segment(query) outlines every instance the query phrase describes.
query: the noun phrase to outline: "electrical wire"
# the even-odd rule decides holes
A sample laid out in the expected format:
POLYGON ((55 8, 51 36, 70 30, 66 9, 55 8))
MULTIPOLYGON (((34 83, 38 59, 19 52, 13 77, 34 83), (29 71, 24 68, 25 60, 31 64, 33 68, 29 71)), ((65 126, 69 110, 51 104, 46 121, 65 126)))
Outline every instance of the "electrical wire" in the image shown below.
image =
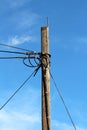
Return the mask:
MULTIPOLYGON (((23 48, 17 47, 11 45, 0 43, 0 46, 3 46, 12 48, 21 50, 26 51, 31 51, 23 48)), ((32 50, 31 52, 33 52, 32 50)))
POLYGON ((68 107, 67 107, 64 99, 60 92, 60 91, 52 75, 50 71, 50 75, 53 81, 55 87, 60 98, 64 106, 68 116, 75 130, 77 130, 76 126, 72 118, 69 110, 68 107))
POLYGON ((25 52, 21 52, 13 51, 1 50, 0 49, 0 53, 11 53, 16 54, 20 54, 29 55, 25 52))
POLYGON ((7 100, 0 108, 1 111, 12 99, 19 91, 22 87, 23 89, 23 87, 28 80, 34 75, 35 76, 37 69, 35 69, 27 79, 22 83, 20 87, 16 89, 16 90, 7 100))
POLYGON ((26 59, 30 57, 20 56, 16 56, 18 57, 0 57, 0 60, 4 60, 13 59, 26 59))
POLYGON ((1 50, 0 49, 0 53, 10 53, 16 55, 14 54, 19 54, 26 55, 28 56, 4 56, 0 57, 0 61, 2 58, 3 60, 8 59, 23 59, 23 62, 26 66, 31 67, 37 67, 40 62, 40 57, 41 53, 37 52, 28 52, 30 51, 26 52, 19 52, 15 51, 17 52, 13 51, 1 50), (29 60, 29 64, 31 65, 26 64, 25 60, 28 59, 29 60), (33 64, 34 63, 37 65, 34 65, 32 64, 30 59, 34 59, 34 60, 33 64), (36 58, 39 62, 37 63, 36 58))
MULTIPOLYGON (((1 111, 10 101, 18 92, 25 84, 32 76, 33 74, 35 76, 40 67, 40 63, 39 66, 34 66, 31 64, 31 66, 30 66, 26 64, 25 64, 24 60, 27 58, 30 58, 28 57, 0 57, 0 59, 12 59, 19 58, 23 58, 23 63, 29 67, 37 67, 34 71, 22 84, 11 96, 9 99, 8 97, 8 99, 0 108, 1 111)), ((61 94, 55 81, 50 71, 50 75, 56 88, 57 92, 60 97, 63 104, 67 113, 72 124, 75 130, 76 130, 76 127, 70 113, 67 106, 66 105, 66 104, 61 94)), ((9 51, 0 50, 0 52, 10 53, 21 54, 27 54, 22 52, 17 52, 9 51)), ((1 44, 0 42, 0 45, 6 46, 18 49, 25 50, 25 49, 20 48, 8 45, 4 44, 1 44)), ((27 53, 28 55, 31 53, 27 53)), ((28 62, 32 63, 30 61, 28 62)), ((29 51, 28 49, 27 51, 29 51)))
POLYGON ((37 54, 35 53, 35 54, 30 54, 28 55, 28 58, 25 57, 23 60, 23 64, 26 65, 27 67, 37 67, 41 65, 41 56, 40 53, 37 54), (27 60, 28 59, 28 60, 27 60))

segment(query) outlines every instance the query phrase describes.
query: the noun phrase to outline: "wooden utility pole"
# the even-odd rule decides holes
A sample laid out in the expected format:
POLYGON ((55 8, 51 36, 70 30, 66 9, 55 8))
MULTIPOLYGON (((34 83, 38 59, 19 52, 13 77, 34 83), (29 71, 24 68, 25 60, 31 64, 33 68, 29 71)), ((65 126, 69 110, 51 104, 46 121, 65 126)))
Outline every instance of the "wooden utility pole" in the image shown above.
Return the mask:
POLYGON ((49 28, 47 27, 41 27, 41 44, 42 60, 42 130, 50 130, 50 71, 49 73, 50 66, 50 62, 49 58, 50 60, 49 49, 49 28))

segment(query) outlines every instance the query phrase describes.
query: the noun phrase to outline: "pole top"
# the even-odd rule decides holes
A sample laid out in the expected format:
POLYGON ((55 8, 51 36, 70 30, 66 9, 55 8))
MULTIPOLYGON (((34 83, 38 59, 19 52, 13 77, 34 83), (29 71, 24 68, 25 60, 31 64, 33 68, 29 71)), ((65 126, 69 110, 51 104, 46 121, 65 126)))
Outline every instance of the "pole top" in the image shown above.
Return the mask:
POLYGON ((43 26, 40 28, 44 30, 48 29, 48 26, 43 26))

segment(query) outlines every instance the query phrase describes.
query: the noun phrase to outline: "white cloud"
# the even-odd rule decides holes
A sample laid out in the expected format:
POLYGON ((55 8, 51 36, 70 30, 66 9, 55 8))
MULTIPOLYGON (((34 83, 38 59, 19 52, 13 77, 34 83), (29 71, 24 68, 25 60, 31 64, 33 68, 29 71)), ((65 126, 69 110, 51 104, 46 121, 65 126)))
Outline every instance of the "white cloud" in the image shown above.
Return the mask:
POLYGON ((40 112, 38 108, 39 104, 38 106, 38 100, 39 96, 37 89, 35 92, 35 89, 30 89, 26 88, 25 90, 24 88, 24 91, 19 93, 19 94, 15 96, 13 102, 8 102, 10 103, 6 105, 4 109, 0 111, 0 130, 30 130, 28 129, 32 130, 36 129, 37 130, 40 128, 41 124, 41 119, 40 112), (18 100, 19 99, 21 100, 18 100))
POLYGON ((1 23, 2 27, 1 25, 1 30, 4 30, 4 35, 7 31, 7 35, 11 34, 15 32, 17 33, 15 34, 19 33, 23 33, 21 34, 31 31, 30 28, 33 24, 34 28, 40 18, 40 16, 35 12, 31 11, 31 8, 33 7, 30 6, 31 0, 20 0, 22 1, 18 0, 6 0, 0 3, 1 10, 0 14, 5 17, 2 17, 1 23))
MULTIPOLYGON (((59 122, 55 120, 55 122, 53 119, 52 123, 52 127, 56 129, 57 130, 57 129, 62 130, 74 130, 74 127, 71 125, 65 123, 59 122)), ((76 126, 77 130, 86 130, 86 128, 82 128, 78 126, 76 126)))
POLYGON ((18 0, 13 1, 15 0, 9 0, 4 2, 8 2, 6 3, 11 7, 9 8, 14 8, 12 9, 23 6, 25 5, 23 4, 30 3, 31 0, 20 0, 22 1, 18 0))
POLYGON ((26 28, 30 29, 27 27, 32 27, 30 26, 35 25, 40 18, 40 17, 36 12, 32 12, 31 10, 30 1, 32 0, 25 0, 27 1, 23 0, 20 2, 20 0, 13 1, 13 0, 12 1, 11 3, 10 1, 12 0, 9 0, 9 2, 12 9, 9 10, 12 11, 11 15, 9 15, 7 19, 8 19, 9 23, 13 25, 12 28, 16 27, 14 28, 18 30, 21 29, 23 30, 24 28, 28 29, 26 28), (28 7, 25 8, 25 6, 27 6, 28 4, 28 7))
POLYGON ((17 37, 19 36, 15 36, 11 38, 7 41, 7 44, 15 45, 20 44, 31 41, 32 39, 32 37, 30 36, 25 36, 17 37))
POLYGON ((30 115, 26 114, 28 113, 19 112, 11 111, 9 112, 5 111, 1 111, 0 114, 0 130, 16 130, 14 129, 18 130, 21 129, 22 130, 26 130, 24 129, 31 128, 29 129, 33 128, 33 124, 34 125, 36 126, 37 124, 40 125, 40 121, 39 116, 38 114, 33 114, 33 113, 30 115))
MULTIPOLYGON (((0 130, 16 130, 14 129, 19 130, 19 129, 23 130, 27 130, 30 129, 34 130, 34 129, 38 130, 39 128, 40 126, 41 128, 41 121, 39 113, 33 113, 29 114, 20 110, 21 111, 14 111, 10 109, 10 111, 4 111, 6 110, 0 111, 0 130)), ((62 130, 74 130, 73 126, 69 124, 63 122, 59 122, 55 120, 52 120, 51 124, 52 128, 52 129, 59 130, 57 129, 62 130)), ((83 127, 76 126, 77 130, 86 130, 86 128, 81 128, 83 127)))
POLYGON ((20 13, 18 19, 17 20, 15 19, 18 24, 19 28, 21 27, 24 28, 29 27, 33 25, 35 28, 35 26, 37 22, 40 17, 38 14, 27 11, 23 11, 25 12, 20 13))

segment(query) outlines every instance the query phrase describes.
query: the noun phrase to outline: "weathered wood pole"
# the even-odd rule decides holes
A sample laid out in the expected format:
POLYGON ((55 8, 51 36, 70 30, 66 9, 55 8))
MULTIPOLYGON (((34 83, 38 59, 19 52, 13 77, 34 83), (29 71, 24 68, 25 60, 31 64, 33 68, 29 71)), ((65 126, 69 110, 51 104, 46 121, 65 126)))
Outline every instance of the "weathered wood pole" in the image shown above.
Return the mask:
POLYGON ((50 71, 49 73, 50 69, 50 62, 49 58, 50 60, 49 49, 49 29, 46 25, 46 27, 41 27, 41 49, 42 57, 41 55, 42 59, 42 130, 50 130, 50 71))

